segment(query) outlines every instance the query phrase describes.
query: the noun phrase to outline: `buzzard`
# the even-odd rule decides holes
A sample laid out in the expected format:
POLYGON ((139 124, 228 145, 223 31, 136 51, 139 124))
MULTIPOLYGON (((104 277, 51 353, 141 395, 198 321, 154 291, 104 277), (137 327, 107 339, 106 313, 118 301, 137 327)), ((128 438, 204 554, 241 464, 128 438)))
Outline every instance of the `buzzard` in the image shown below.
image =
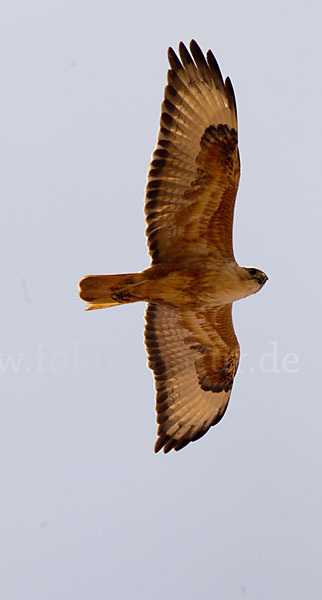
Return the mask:
POLYGON ((179 46, 179 58, 171 47, 168 52, 170 67, 161 110, 160 128, 148 175, 145 200, 146 230, 151 266, 139 273, 87 276, 80 283, 80 297, 88 303, 88 309, 96 309, 140 301, 147 302, 145 330, 144 334, 149 366, 154 372, 158 434, 154 452, 179 450, 202 436, 223 417, 227 407, 239 361, 240 352, 232 321, 232 302, 259 291, 268 279, 260 269, 240 267, 235 261, 232 244, 233 215, 240 174, 236 104, 232 85, 228 76, 224 82, 214 54, 209 50, 205 58, 197 43, 192 39, 189 52, 182 41, 179 46))

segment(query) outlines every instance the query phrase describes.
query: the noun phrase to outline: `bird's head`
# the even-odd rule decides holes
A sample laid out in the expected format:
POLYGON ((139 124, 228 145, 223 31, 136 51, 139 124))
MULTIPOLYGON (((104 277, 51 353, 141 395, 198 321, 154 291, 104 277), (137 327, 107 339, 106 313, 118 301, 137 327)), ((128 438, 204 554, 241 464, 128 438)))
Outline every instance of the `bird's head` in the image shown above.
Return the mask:
POLYGON ((217 284, 216 293, 222 303, 230 301, 232 302, 256 293, 260 290, 268 279, 265 273, 256 268, 240 267, 236 262, 232 262, 229 264, 225 264, 217 276, 217 284))
POLYGON ((253 294, 257 292, 261 289, 268 279, 267 275, 262 271, 258 269, 254 268, 242 267, 242 279, 244 279, 245 283, 249 289, 249 294, 253 294))

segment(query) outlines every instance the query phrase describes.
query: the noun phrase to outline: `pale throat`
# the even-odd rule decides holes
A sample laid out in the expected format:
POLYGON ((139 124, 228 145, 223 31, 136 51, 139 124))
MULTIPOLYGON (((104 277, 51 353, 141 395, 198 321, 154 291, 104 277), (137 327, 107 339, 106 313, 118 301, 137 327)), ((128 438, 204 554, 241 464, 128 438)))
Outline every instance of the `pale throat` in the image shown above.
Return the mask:
POLYGON ((216 297, 220 303, 224 304, 233 302, 251 295, 255 292, 254 285, 251 280, 245 280, 245 278, 241 276, 243 273, 242 268, 237 265, 233 265, 229 264, 221 269, 217 274, 216 281, 216 297))

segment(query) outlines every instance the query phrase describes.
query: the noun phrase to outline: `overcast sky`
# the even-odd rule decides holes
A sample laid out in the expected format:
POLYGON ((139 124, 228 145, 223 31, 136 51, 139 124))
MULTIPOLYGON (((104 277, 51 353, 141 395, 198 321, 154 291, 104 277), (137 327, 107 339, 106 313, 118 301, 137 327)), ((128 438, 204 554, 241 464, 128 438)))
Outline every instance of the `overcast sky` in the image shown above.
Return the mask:
POLYGON ((0 441, 0 597, 5 600, 172 599, 268 600, 318 598, 321 592, 322 414, 320 380, 321 364, 321 102, 321 11, 319 2, 188 1, 137 2, 14 0, 2 7, 0 24, 1 122, 0 151, 1 236, 0 441), (242 265, 259 267, 269 275, 269 282, 260 293, 234 305, 234 320, 243 355, 227 414, 217 427, 179 453, 153 455, 156 434, 153 379, 147 367, 142 335, 144 304, 86 313, 77 293, 78 280, 85 274, 137 271, 149 265, 144 233, 143 198, 148 165, 155 143, 167 67, 167 47, 195 38, 204 50, 213 49, 224 75, 230 75, 236 92, 239 117, 242 174, 235 215, 234 241, 236 258, 242 265))

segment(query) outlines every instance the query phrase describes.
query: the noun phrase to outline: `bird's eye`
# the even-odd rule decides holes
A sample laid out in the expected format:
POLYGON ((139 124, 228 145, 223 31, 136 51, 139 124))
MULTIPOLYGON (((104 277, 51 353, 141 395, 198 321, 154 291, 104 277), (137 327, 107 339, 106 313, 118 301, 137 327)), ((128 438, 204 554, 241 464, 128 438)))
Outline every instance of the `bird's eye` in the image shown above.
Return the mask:
POLYGON ((251 268, 249 269, 249 273, 251 276, 255 276, 257 273, 257 269, 253 268, 251 268))

